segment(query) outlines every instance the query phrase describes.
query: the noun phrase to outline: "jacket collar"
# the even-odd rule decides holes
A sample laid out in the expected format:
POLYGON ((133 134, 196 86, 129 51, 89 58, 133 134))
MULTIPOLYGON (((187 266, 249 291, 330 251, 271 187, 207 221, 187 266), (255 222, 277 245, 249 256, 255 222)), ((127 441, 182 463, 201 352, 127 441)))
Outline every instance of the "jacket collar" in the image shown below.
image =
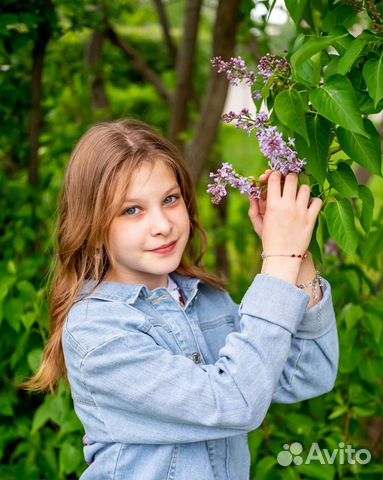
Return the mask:
MULTIPOLYGON (((93 298, 108 301, 116 300, 131 304, 135 303, 140 294, 147 297, 159 294, 164 287, 157 288, 151 291, 145 284, 126 284, 114 282, 103 281, 97 286, 95 280, 87 280, 83 285, 80 291, 77 301, 85 298, 89 299, 93 298)), ((205 284, 202 280, 195 278, 185 276, 172 272, 170 275, 182 291, 186 298, 187 304, 195 295, 200 285, 205 284)))

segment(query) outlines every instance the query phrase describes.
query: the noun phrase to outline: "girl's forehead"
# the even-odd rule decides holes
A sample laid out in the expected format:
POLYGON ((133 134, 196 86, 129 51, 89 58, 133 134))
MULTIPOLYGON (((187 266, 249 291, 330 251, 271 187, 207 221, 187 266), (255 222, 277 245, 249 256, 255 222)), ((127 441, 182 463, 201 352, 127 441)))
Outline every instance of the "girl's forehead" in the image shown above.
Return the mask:
POLYGON ((156 191, 166 190, 170 188, 178 186, 177 177, 172 167, 162 160, 157 160, 155 161, 144 161, 134 171, 128 183, 126 191, 128 197, 133 194, 136 196, 143 193, 148 193, 156 191))

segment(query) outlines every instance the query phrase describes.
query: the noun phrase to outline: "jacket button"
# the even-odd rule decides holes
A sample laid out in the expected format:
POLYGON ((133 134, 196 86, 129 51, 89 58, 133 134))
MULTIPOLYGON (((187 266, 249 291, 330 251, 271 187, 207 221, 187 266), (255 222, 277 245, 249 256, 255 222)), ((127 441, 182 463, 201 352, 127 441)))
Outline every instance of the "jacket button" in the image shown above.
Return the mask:
POLYGON ((194 352, 191 356, 192 360, 197 364, 202 363, 202 359, 200 354, 198 352, 194 352))

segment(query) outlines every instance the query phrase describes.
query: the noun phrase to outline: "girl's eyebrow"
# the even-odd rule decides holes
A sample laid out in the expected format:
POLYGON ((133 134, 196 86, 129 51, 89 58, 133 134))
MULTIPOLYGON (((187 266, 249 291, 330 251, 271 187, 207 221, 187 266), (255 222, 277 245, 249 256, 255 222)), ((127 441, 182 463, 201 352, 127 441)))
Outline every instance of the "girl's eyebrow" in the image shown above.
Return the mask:
MULTIPOLYGON (((126 200, 125 198, 125 203, 134 202, 138 202, 143 201, 143 199, 137 198, 127 198, 126 200)), ((165 192, 164 193, 163 195, 165 196, 166 195, 177 188, 180 188, 178 184, 175 184, 165 192)))

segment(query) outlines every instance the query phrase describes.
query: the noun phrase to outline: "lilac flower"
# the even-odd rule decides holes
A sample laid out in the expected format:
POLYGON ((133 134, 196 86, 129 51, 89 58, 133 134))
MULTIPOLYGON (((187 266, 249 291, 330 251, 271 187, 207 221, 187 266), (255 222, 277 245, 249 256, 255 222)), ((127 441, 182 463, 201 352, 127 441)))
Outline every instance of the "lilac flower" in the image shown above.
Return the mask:
POLYGON ((225 123, 230 123, 234 120, 237 120, 236 128, 241 128, 245 130, 249 135, 254 128, 261 128, 264 123, 268 121, 268 116, 263 112, 257 115, 253 119, 248 109, 242 109, 237 115, 235 112, 231 111, 223 115, 222 117, 225 123))
POLYGON ((227 195, 226 185, 229 185, 234 188, 239 190, 241 194, 247 195, 251 198, 260 198, 261 193, 261 189, 255 186, 249 178, 240 176, 234 169, 232 165, 224 162, 221 168, 218 169, 216 173, 210 173, 210 177, 214 178, 214 183, 208 185, 207 191, 212 197, 212 204, 219 204, 223 197, 227 195))
POLYGON ((262 94, 260 92, 256 91, 254 92, 252 92, 251 96, 254 101, 262 100, 262 94))
POLYGON ((324 252, 326 256, 330 255, 337 256, 339 255, 339 248, 335 241, 333 239, 329 239, 325 245, 324 252))
POLYGON ((256 76, 254 72, 248 70, 245 62, 240 56, 236 57, 231 57, 229 61, 225 62, 219 55, 218 57, 214 57, 211 61, 212 66, 217 69, 217 73, 225 73, 227 78, 232 85, 237 86, 240 81, 245 81, 249 85, 253 85, 256 80, 256 76))
POLYGON ((257 67, 258 73, 265 78, 265 82, 275 74, 285 77, 289 76, 291 71, 291 67, 289 63, 284 59, 279 59, 274 55, 269 53, 264 56, 260 58, 257 67))
MULTIPOLYGON (((289 173, 300 173, 303 169, 307 161, 298 159, 297 152, 291 148, 284 140, 281 134, 275 126, 264 128, 259 128, 256 134, 256 136, 259 142, 260 149, 264 156, 269 159, 268 164, 272 170, 280 170, 285 177, 289 173)), ((289 139, 290 145, 293 139, 289 139)))

